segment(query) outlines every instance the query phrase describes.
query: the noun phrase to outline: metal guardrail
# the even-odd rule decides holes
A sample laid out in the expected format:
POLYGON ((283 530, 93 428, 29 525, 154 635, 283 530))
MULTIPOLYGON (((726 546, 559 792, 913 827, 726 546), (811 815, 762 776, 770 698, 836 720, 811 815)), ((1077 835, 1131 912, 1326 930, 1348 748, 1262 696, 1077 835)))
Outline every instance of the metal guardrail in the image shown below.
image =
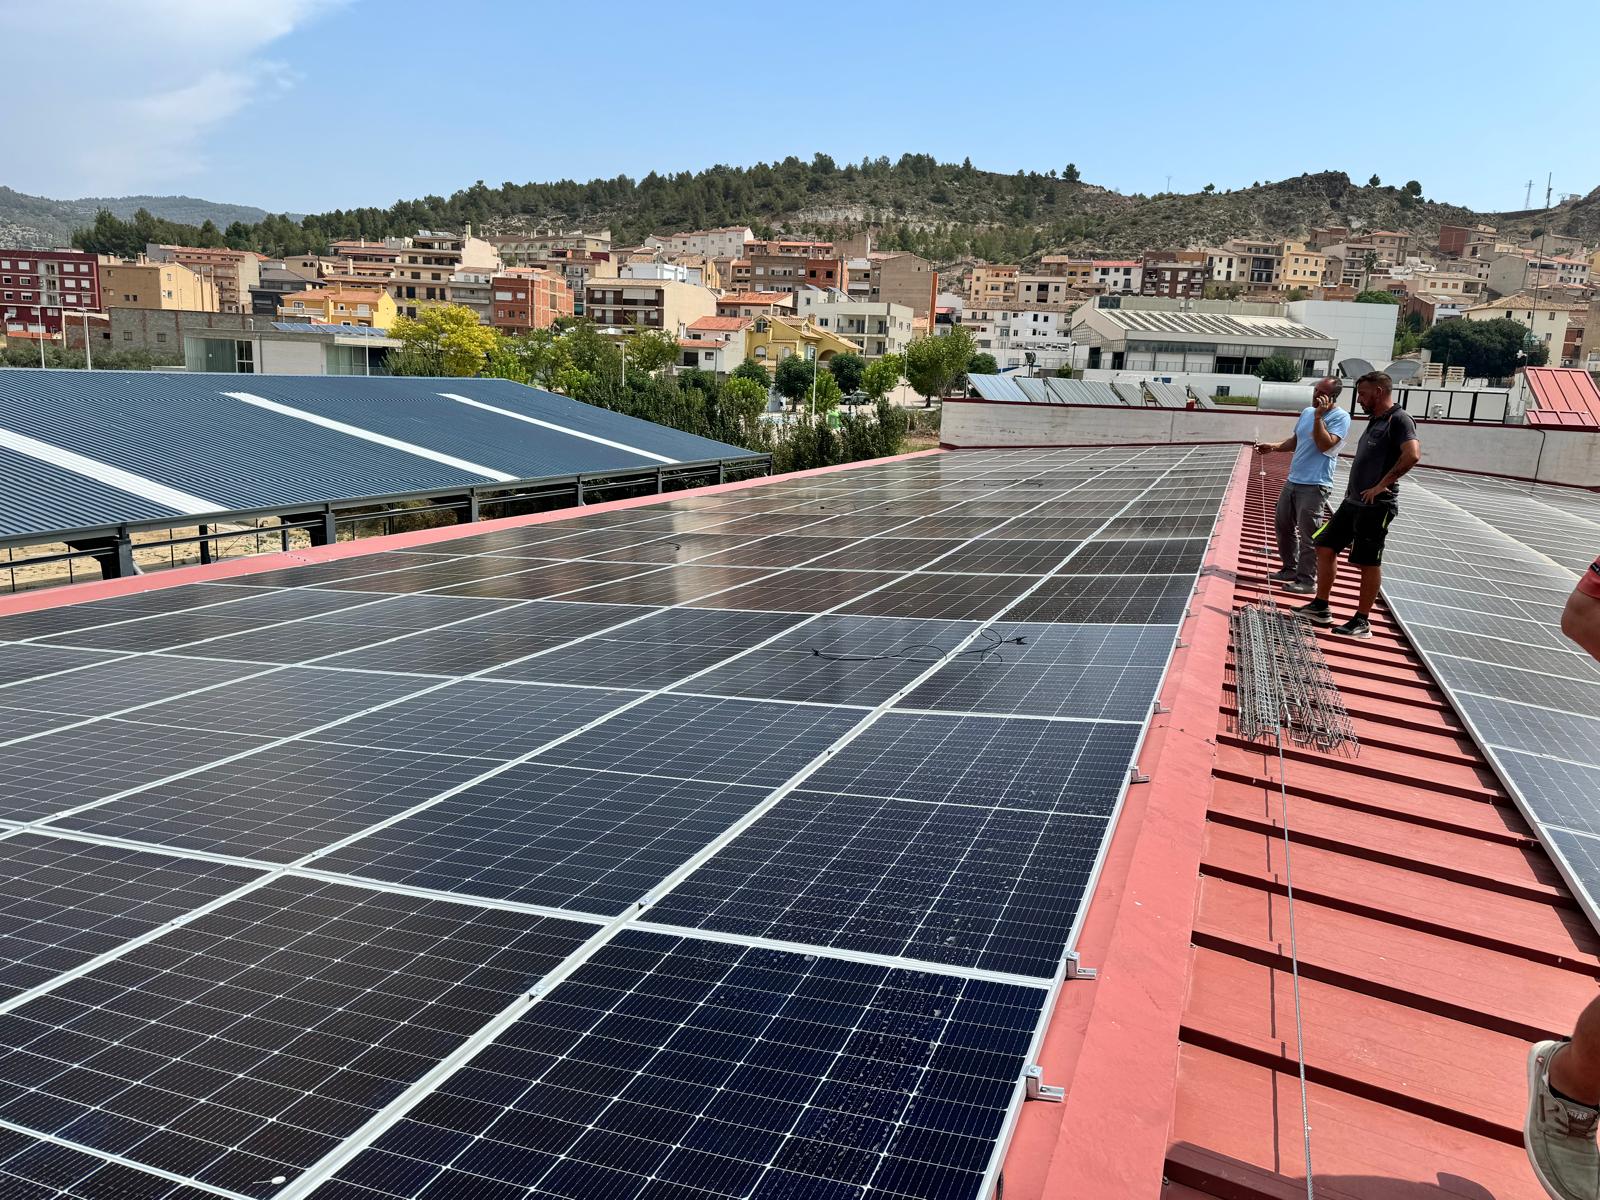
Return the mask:
POLYGON ((456 512, 455 525, 480 521, 484 509, 537 505, 570 496, 566 503, 549 504, 549 510, 583 506, 593 498, 632 488, 649 495, 771 473, 772 455, 756 454, 734 459, 697 460, 675 464, 519 480, 502 483, 398 493, 311 504, 292 505, 69 529, 0 538, 0 548, 8 553, 0 568, 9 574, 9 591, 19 591, 17 572, 24 568, 68 562, 67 582, 73 581, 72 565, 86 558, 100 563, 102 579, 137 574, 134 553, 173 551, 179 546, 198 545, 200 563, 213 561, 218 543, 233 539, 254 538, 258 554, 261 537, 277 535, 282 549, 287 551, 292 531, 307 529, 312 545, 332 544, 344 529, 355 539, 362 525, 382 520, 382 533, 393 533, 396 519, 432 512, 456 512), (15 548, 66 543, 68 551, 14 558, 15 548), (134 543, 133 535, 151 531, 196 529, 197 533, 134 543), (274 525, 219 530, 207 527, 276 518, 274 525))

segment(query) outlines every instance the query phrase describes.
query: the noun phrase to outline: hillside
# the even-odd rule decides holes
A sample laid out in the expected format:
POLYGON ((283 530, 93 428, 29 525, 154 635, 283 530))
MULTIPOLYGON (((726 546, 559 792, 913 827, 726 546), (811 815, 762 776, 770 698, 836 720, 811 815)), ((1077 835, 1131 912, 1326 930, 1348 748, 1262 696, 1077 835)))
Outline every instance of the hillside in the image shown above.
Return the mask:
MULTIPOLYGON (((1015 261, 1058 250, 1105 255, 1218 243, 1237 236, 1302 237, 1318 224, 1405 231, 1430 244, 1442 223, 1492 222, 1523 233, 1546 223, 1552 230, 1600 237, 1600 190, 1545 213, 1479 214, 1458 205, 1414 197, 1398 187, 1358 185, 1342 172, 1326 171, 1231 191, 1129 196, 1081 181, 1070 163, 1062 171, 995 173, 914 154, 841 164, 820 153, 807 163, 796 158, 741 169, 720 165, 694 173, 488 186, 481 181, 450 196, 401 201, 386 209, 335 210, 297 220, 281 214, 250 221, 220 212, 210 218, 228 244, 273 255, 321 250, 332 238, 401 236, 423 228, 472 228, 481 233, 509 233, 557 227, 610 227, 617 245, 635 244, 649 233, 740 223, 768 232, 837 237, 870 228, 881 248, 914 250, 942 264, 968 257, 1015 261)), ((78 235, 78 245, 103 252, 132 253, 154 232, 163 240, 199 238, 191 223, 147 205, 150 214, 135 222, 102 215, 78 235)), ((4 222, 8 198, 52 204, 0 190, 0 220, 4 222)))
POLYGON ((0 243, 33 247, 44 247, 68 244, 74 231, 93 222, 97 212, 104 208, 120 218, 130 218, 141 207, 158 217, 185 225, 199 226, 209 219, 221 229, 234 222, 257 223, 268 215, 265 210, 251 206, 215 202, 186 196, 159 196, 91 197, 72 200, 56 200, 28 195, 0 185, 0 243))

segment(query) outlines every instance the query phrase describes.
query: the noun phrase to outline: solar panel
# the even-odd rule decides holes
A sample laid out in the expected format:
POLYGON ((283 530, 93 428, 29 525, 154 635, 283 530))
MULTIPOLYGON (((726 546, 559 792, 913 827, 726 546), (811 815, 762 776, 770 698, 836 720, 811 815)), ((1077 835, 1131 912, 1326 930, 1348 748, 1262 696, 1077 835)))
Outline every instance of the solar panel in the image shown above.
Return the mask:
POLYGON ((1589 799, 1600 776, 1600 666, 1560 634, 1561 609, 1582 571, 1600 546, 1600 499, 1572 490, 1518 482, 1457 477, 1423 470, 1404 482, 1409 535, 1385 561, 1385 594, 1388 602, 1543 842, 1566 875, 1591 919, 1600 924, 1600 832, 1589 799))
POLYGON ((727 1196, 979 1196, 1046 994, 1044 990, 638 931, 620 934, 336 1177, 369 1195, 406 1198, 422 1192, 479 1196, 521 1194, 586 1197, 700 1192, 727 1196))
POLYGON ((0 685, 0 728, 83 722, 15 743, 0 818, 48 821, 0 839, 0 987, 11 943, 25 998, 0 1018, 0 1102, 10 1123, 64 1140, 0 1148, 0 1182, 56 1176, 75 1187, 188 1200, 182 1180, 265 1198, 291 1178, 297 1194, 407 1197, 714 1193, 868 1197, 988 1194, 1040 1021, 1075 937, 1236 451, 1229 446, 954 453, 449 539, 432 548, 273 570, 274 590, 173 588, 163 601, 21 622, 50 643, 0 647, 35 676, 14 705, 0 685), (39 696, 84 710, 51 714, 39 696))
POLYGON ((0 1016, 0 1103, 13 1121, 98 1149, 232 1190, 258 1189, 262 1181, 307 1168, 586 939, 593 929, 583 924, 322 882, 283 880, 265 885, 157 940, 0 1016))

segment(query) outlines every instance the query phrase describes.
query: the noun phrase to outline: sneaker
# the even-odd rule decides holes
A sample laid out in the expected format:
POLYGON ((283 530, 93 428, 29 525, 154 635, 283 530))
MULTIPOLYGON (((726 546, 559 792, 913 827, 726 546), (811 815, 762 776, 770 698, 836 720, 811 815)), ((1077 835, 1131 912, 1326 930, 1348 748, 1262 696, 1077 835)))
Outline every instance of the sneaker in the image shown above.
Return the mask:
POLYGON ((1330 632, 1340 635, 1360 639, 1367 639, 1371 637, 1371 629, 1367 617, 1358 613, 1342 624, 1334 627, 1330 632))
POLYGON ((1600 1111, 1556 1096, 1550 1088, 1548 1077, 1550 1062, 1555 1052, 1567 1043, 1561 1040, 1548 1040, 1533 1045, 1528 1058, 1528 1103, 1524 1130, 1526 1151, 1536 1176, 1549 1195, 1557 1200, 1592 1200, 1600 1191, 1600 1154, 1596 1147, 1596 1131, 1600 1111))
POLYGON ((1314 600, 1309 603, 1294 610, 1298 616, 1314 624, 1328 626, 1333 624, 1333 619, 1328 602, 1324 600, 1314 600))
POLYGON ((1284 584, 1282 590, 1287 593, 1298 594, 1314 594, 1316 590, 1316 583, 1295 580, 1284 584))
POLYGON ((1292 568, 1285 568, 1274 572, 1267 576, 1268 579, 1277 582, 1293 581, 1297 576, 1296 570, 1292 568))

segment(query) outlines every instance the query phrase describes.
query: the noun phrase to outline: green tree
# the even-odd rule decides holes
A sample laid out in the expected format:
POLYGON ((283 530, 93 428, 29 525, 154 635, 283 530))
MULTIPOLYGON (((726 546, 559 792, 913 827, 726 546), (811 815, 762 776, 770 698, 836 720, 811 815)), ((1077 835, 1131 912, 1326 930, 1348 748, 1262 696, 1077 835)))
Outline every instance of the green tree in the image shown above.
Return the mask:
POLYGON ((769 392, 766 382, 757 383, 747 378, 731 377, 721 387, 718 397, 719 405, 737 422, 757 419, 766 409, 769 392))
POLYGON ((1367 250, 1363 257, 1363 272, 1369 275, 1376 269, 1378 262, 1378 258, 1376 252, 1372 250, 1367 250))
POLYGON ((1079 182, 1081 177, 1079 170, 1074 163, 1069 162, 1066 166, 1061 175, 1062 179, 1068 182, 1075 183, 1079 182))
POLYGON ((743 379, 760 385, 765 392, 770 391, 772 384, 772 375, 763 364, 751 357, 746 357, 731 374, 731 379, 743 379))
POLYGON ((1429 351, 1432 360, 1447 366, 1461 366, 1469 377, 1503 378, 1511 376, 1520 365, 1541 366, 1547 361, 1548 351, 1544 344, 1533 341, 1526 327, 1508 318, 1480 321, 1458 318, 1436 324, 1421 336, 1421 346, 1429 351), (1519 351, 1526 357, 1518 358, 1519 351))
POLYGON ((662 330, 643 330, 626 338, 625 345, 628 365, 641 373, 652 374, 678 361, 681 355, 681 349, 675 336, 662 330))
POLYGON ((1202 190, 1206 194, 1211 194, 1215 192, 1215 187, 1214 183, 1207 183, 1202 190))
POLYGON ((899 355, 887 354, 868 364, 863 376, 861 386, 869 398, 876 403, 884 400, 887 396, 902 380, 903 362, 899 355))
POLYGON ((1307 289, 1298 286, 1290 289, 1286 294, 1287 301, 1294 301, 1303 300, 1307 298, 1309 294, 1307 289))
POLYGON ((834 355, 827 363, 827 368, 843 393, 855 392, 861 385, 861 381, 867 365, 866 361, 861 355, 847 352, 834 355))
POLYGON ((810 395, 814 370, 812 361, 800 355, 793 355, 779 362, 775 375, 775 388, 791 405, 810 395))
POLYGON ((980 352, 973 355, 967 364, 966 373, 970 375, 992 375, 997 374, 999 370, 997 360, 993 355, 986 352, 980 352))
POLYGON ((842 401, 843 392, 838 382, 830 371, 821 371, 815 376, 814 388, 806 393, 800 402, 819 415, 836 409, 842 401))
POLYGON ((964 379, 968 364, 976 351, 976 343, 970 331, 961 326, 955 326, 948 334, 916 338, 908 345, 905 355, 904 373, 907 380, 918 394, 924 397, 926 407, 931 407, 933 398, 943 396, 961 384, 964 379))
POLYGON ((1260 361, 1252 372, 1265 382, 1297 382, 1302 376, 1302 367, 1300 362, 1285 355, 1275 354, 1260 361))
POLYGON ((538 329, 519 335, 502 337, 489 352, 486 374, 544 388, 551 388, 562 371, 570 367, 570 358, 564 340, 552 329, 538 329))
POLYGON ((1380 178, 1377 174, 1373 174, 1369 179, 1368 186, 1372 188, 1376 188, 1381 186, 1381 182, 1380 178))
POLYGON ((1398 305, 1400 302, 1398 297, 1386 291, 1371 289, 1360 291, 1355 298, 1355 303, 1381 304, 1398 305))
POLYGON ((1421 198, 1423 189, 1419 181, 1415 180, 1410 180, 1405 183, 1403 189, 1404 193, 1415 198, 1421 198))
POLYGON ((481 324, 474 310, 460 305, 443 305, 422 309, 416 318, 399 316, 388 334, 403 345, 389 356, 389 365, 393 373, 464 377, 475 376, 485 369, 489 356, 499 342, 499 333, 492 328, 481 324))

